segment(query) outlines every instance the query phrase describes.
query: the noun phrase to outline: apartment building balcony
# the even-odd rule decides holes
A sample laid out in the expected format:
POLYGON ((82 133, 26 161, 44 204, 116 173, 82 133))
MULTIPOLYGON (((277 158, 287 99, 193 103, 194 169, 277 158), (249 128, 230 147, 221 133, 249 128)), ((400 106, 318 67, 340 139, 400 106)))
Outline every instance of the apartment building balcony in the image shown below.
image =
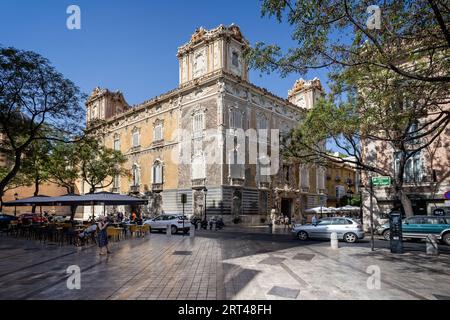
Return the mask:
POLYGON ((324 195, 326 190, 324 189, 318 189, 317 192, 318 190, 318 194, 324 195))
POLYGON ((163 190, 163 183, 152 183, 152 191, 155 192, 162 192, 163 190))
POLYGON ((192 186, 192 188, 196 189, 205 187, 206 183, 206 178, 201 178, 199 179, 193 179, 191 180, 192 186))

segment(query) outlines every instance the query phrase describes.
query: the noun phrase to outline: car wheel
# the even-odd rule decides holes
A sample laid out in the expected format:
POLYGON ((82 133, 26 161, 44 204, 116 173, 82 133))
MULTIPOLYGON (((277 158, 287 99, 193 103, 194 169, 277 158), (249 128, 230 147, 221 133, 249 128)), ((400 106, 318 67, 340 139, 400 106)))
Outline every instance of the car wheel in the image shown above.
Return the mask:
POLYGON ((450 233, 447 233, 443 235, 442 240, 446 245, 450 245, 450 233))
POLYGON ((171 232, 172 234, 176 234, 178 230, 176 226, 171 226, 171 232))
POLYGON ((308 235, 307 232, 303 231, 299 231, 297 234, 298 239, 304 241, 308 239, 308 235))
POLYGON ((383 238, 388 241, 390 241, 390 230, 385 230, 382 234, 383 238))
POLYGON ((357 238, 356 234, 352 233, 346 233, 343 238, 345 242, 350 243, 352 243, 356 242, 357 238))

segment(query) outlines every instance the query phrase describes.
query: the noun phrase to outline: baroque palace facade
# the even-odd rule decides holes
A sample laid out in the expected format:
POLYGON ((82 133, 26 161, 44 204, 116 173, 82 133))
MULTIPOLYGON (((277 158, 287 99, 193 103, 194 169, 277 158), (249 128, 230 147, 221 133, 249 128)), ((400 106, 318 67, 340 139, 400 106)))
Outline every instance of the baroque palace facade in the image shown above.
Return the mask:
MULTIPOLYGON (((295 219, 299 219, 305 209, 319 205, 319 199, 325 197, 325 169, 284 162, 279 153, 278 131, 286 133, 298 123, 307 108, 312 108, 315 98, 322 94, 321 82, 317 79, 309 81, 298 80, 288 94, 288 99, 278 97, 248 81, 248 70, 243 54, 248 44, 237 25, 225 26, 221 25, 213 30, 197 29, 188 43, 178 48, 179 72, 179 85, 176 89, 132 107, 127 104, 121 92, 112 92, 106 89, 95 88, 87 102, 87 127, 101 136, 104 144, 108 147, 119 150, 127 157, 126 167, 130 169, 131 177, 116 177, 112 186, 106 190, 126 194, 135 194, 149 199, 149 205, 144 210, 147 214, 182 213, 181 193, 187 194, 186 214, 204 215, 205 203, 208 216, 221 215, 226 221, 238 216, 245 222, 259 222, 269 214, 272 208, 295 219)), ((80 192, 89 190, 80 183, 80 192)))

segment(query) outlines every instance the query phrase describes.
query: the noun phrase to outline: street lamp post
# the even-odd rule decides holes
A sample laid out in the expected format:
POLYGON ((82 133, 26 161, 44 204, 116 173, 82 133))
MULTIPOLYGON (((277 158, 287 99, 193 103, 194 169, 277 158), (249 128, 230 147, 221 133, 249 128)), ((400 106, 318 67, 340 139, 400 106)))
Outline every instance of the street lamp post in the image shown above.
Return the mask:
POLYGON ((206 200, 208 189, 207 190, 206 185, 203 190, 204 194, 204 221, 208 220, 207 219, 206 204, 206 200))
MULTIPOLYGON (((14 193, 15 202, 16 201, 20 198, 18 198, 18 193, 16 193, 18 192, 14 193)), ((17 213, 16 208, 16 204, 14 207, 14 215, 15 217, 17 213)))

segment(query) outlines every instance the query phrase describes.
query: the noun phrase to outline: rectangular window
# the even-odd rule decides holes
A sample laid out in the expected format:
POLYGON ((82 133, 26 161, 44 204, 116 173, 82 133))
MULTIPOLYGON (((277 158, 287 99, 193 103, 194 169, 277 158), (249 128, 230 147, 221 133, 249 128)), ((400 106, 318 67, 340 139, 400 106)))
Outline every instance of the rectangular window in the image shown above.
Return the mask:
POLYGON ((204 114, 202 113, 196 113, 193 118, 193 126, 194 138, 201 136, 202 136, 204 128, 204 114))
MULTIPOLYGON (((405 165, 404 172, 403 176, 404 182, 408 183, 419 182, 422 180, 423 174, 421 157, 420 152, 414 155, 407 160, 405 165)), ((394 155, 394 170, 396 175, 400 169, 400 161, 402 156, 401 152, 396 152, 394 155)))
POLYGON ((113 184, 113 188, 119 188, 119 175, 115 175, 114 177, 113 184))
POLYGON ((158 141, 163 140, 163 138, 162 125, 158 125, 154 127, 154 141, 158 141))
POLYGON ((120 141, 117 137, 114 141, 113 149, 116 150, 120 150, 120 141))
POLYGON ((310 187, 309 186, 309 168, 305 166, 302 166, 301 169, 301 187, 306 188, 310 187))
POLYGON ((153 170, 153 183, 157 183, 158 184, 163 183, 162 176, 162 166, 160 165, 154 165, 153 170))
POLYGON ((230 128, 234 128, 236 129, 238 128, 242 128, 242 113, 238 110, 233 110, 231 111, 230 112, 230 128))
POLYGON ((132 143, 133 147, 138 147, 140 144, 140 136, 138 131, 137 131, 133 133, 132 139, 132 143))

